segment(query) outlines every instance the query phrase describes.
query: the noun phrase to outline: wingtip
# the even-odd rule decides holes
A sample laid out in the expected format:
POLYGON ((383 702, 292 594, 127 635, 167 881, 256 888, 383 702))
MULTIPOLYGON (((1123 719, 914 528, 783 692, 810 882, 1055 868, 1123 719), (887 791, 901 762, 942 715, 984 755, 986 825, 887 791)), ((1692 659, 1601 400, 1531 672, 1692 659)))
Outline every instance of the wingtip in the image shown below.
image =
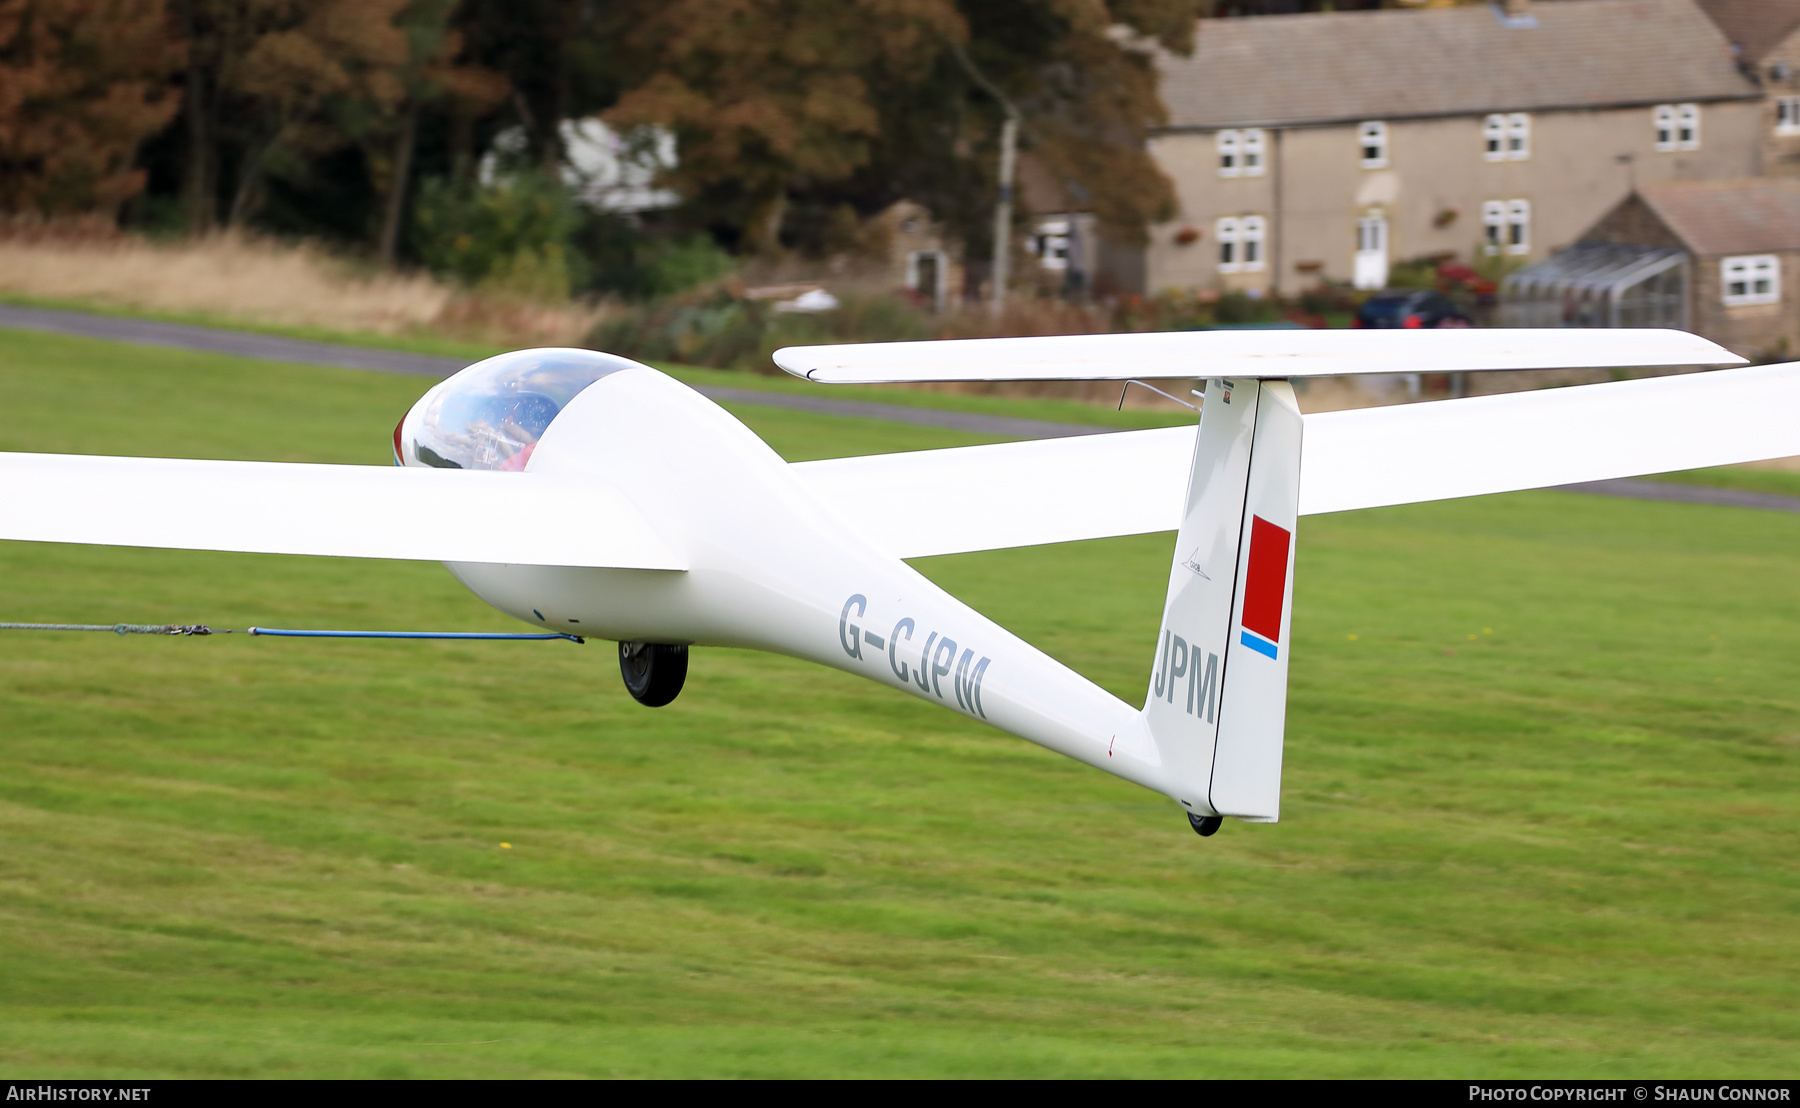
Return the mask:
POLYGON ((807 368, 805 354, 811 347, 785 347, 777 350, 772 354, 772 359, 777 366, 791 375, 804 379, 811 380, 812 369, 807 368))

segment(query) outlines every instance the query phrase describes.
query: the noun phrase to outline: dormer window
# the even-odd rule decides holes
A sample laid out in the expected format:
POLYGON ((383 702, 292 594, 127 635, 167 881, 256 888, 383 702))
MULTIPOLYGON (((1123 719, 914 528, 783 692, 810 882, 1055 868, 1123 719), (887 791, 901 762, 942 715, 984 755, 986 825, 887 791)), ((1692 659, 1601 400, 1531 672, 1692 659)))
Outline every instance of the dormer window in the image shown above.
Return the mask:
POLYGON ((1384 168, 1387 164, 1388 129, 1385 122, 1374 121, 1360 123, 1358 130, 1358 136, 1361 158, 1361 166, 1366 169, 1384 168))

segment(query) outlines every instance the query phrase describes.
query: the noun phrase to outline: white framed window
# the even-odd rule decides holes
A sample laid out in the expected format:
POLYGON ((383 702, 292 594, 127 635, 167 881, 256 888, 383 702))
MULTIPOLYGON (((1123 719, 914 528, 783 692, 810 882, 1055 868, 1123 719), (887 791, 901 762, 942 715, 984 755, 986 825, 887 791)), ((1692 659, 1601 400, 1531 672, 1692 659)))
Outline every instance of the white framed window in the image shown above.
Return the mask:
POLYGON ((1360 124, 1358 128, 1358 138, 1361 166, 1366 169, 1381 168, 1387 165, 1388 131, 1386 123, 1379 121, 1368 121, 1360 124))
POLYGON ((1248 272, 1259 272, 1265 268, 1265 244, 1266 224, 1262 216, 1246 216, 1241 219, 1239 227, 1241 256, 1241 268, 1248 272))
POLYGON ((1800 134, 1800 96, 1787 96, 1776 98, 1776 116, 1775 133, 1779 135, 1789 135, 1800 134))
POLYGON ((1068 219, 1043 220, 1035 227, 1030 246, 1031 251, 1038 255, 1040 267, 1048 271, 1064 271, 1069 269, 1072 228, 1068 219))
POLYGON ((1484 231, 1483 252, 1490 256, 1497 255, 1500 251, 1505 237, 1506 205, 1500 201, 1487 201, 1482 206, 1482 215, 1484 231))
POLYGON ((1658 105, 1653 112, 1655 135, 1655 150, 1660 151, 1670 151, 1676 149, 1675 128, 1675 107, 1671 105, 1658 105))
POLYGON ((1513 113, 1508 116, 1506 122, 1506 159, 1511 160, 1528 160, 1530 153, 1530 135, 1531 119, 1528 113, 1513 113))
POLYGON ((1512 255, 1524 255, 1529 252, 1530 236, 1530 204, 1528 200, 1519 199, 1508 202, 1506 213, 1507 222, 1505 252, 1512 255))
POLYGON ((1492 162, 1504 160, 1506 156, 1506 116, 1499 114, 1490 114, 1483 120, 1483 151, 1485 160, 1492 162))
POLYGON ((1780 301, 1780 264, 1776 255, 1727 256, 1721 260, 1722 299, 1725 306, 1735 306, 1774 303, 1780 301))
POLYGON ((1236 130, 1222 130, 1216 135, 1216 146, 1218 158, 1218 172, 1221 177, 1239 177, 1243 170, 1240 147, 1241 133, 1236 130))
POLYGON ((1265 169, 1265 134, 1263 129, 1245 129, 1241 136, 1241 158, 1244 176, 1263 176, 1265 169))
POLYGON ((1242 267, 1242 256, 1240 252, 1240 224, 1238 219, 1231 217, 1217 219, 1215 226, 1215 238, 1218 245, 1218 270, 1222 273, 1232 273, 1240 271, 1242 267))
POLYGON ((1659 151, 1695 150, 1700 148, 1700 112, 1697 103, 1659 105, 1654 109, 1655 149, 1659 151))
POLYGON ((1694 150, 1700 148, 1700 112, 1697 104, 1676 105, 1676 138, 1678 150, 1694 150))

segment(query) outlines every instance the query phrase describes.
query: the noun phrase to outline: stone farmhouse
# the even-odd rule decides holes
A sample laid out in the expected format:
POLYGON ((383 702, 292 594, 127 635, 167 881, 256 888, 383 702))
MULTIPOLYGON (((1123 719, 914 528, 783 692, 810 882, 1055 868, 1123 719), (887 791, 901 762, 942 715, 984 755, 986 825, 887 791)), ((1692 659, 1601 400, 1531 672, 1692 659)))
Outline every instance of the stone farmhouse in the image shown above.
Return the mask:
MULTIPOLYGON (((1800 175, 1800 19, 1745 18, 1763 52, 1751 59, 1698 0, 1509 0, 1503 5, 1312 14, 1203 21, 1192 56, 1158 55, 1169 122, 1151 137, 1151 151, 1175 185, 1181 212, 1140 250, 1101 250, 1094 290, 1235 289, 1293 294, 1326 279, 1382 288, 1394 261, 1425 256, 1499 256, 1529 264, 1569 245, 1640 187, 1758 176, 1767 169, 1800 175)), ((1791 0, 1709 0, 1711 9, 1741 8, 1753 14, 1775 8, 1800 16, 1791 0)))

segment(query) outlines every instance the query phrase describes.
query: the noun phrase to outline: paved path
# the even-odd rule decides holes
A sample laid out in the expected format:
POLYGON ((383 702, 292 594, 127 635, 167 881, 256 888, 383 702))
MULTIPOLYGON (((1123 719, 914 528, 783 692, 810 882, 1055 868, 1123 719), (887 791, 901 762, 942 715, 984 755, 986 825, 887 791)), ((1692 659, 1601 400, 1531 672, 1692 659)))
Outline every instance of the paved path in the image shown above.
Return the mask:
MULTIPOLYGON (((256 333, 81 312, 0 304, 0 328, 23 329, 272 360, 443 378, 468 364, 460 359, 294 339, 256 333)), ((705 385, 698 390, 719 401, 923 425, 1012 438, 1044 438, 1106 433, 1111 428, 819 396, 705 385)), ((1635 480, 1611 480, 1562 486, 1571 492, 1800 512, 1800 497, 1689 485, 1635 480)))
MULTIPOLYGON (((0 327, 38 331, 270 360, 444 378, 470 364, 462 359, 336 344, 194 325, 127 318, 91 313, 0 304, 0 327)), ((923 425, 1017 439, 1061 437, 1103 433, 1111 428, 892 404, 720 386, 698 386, 698 391, 720 401, 923 425)))
POLYGON ((0 327, 29 330, 270 360, 443 378, 470 364, 459 359, 296 339, 193 325, 61 310, 0 304, 0 327))
POLYGON ((1653 500, 1698 503, 1784 511, 1800 511, 1800 497, 1742 490, 1632 479, 1616 479, 1559 486, 1564 491, 1653 500))

